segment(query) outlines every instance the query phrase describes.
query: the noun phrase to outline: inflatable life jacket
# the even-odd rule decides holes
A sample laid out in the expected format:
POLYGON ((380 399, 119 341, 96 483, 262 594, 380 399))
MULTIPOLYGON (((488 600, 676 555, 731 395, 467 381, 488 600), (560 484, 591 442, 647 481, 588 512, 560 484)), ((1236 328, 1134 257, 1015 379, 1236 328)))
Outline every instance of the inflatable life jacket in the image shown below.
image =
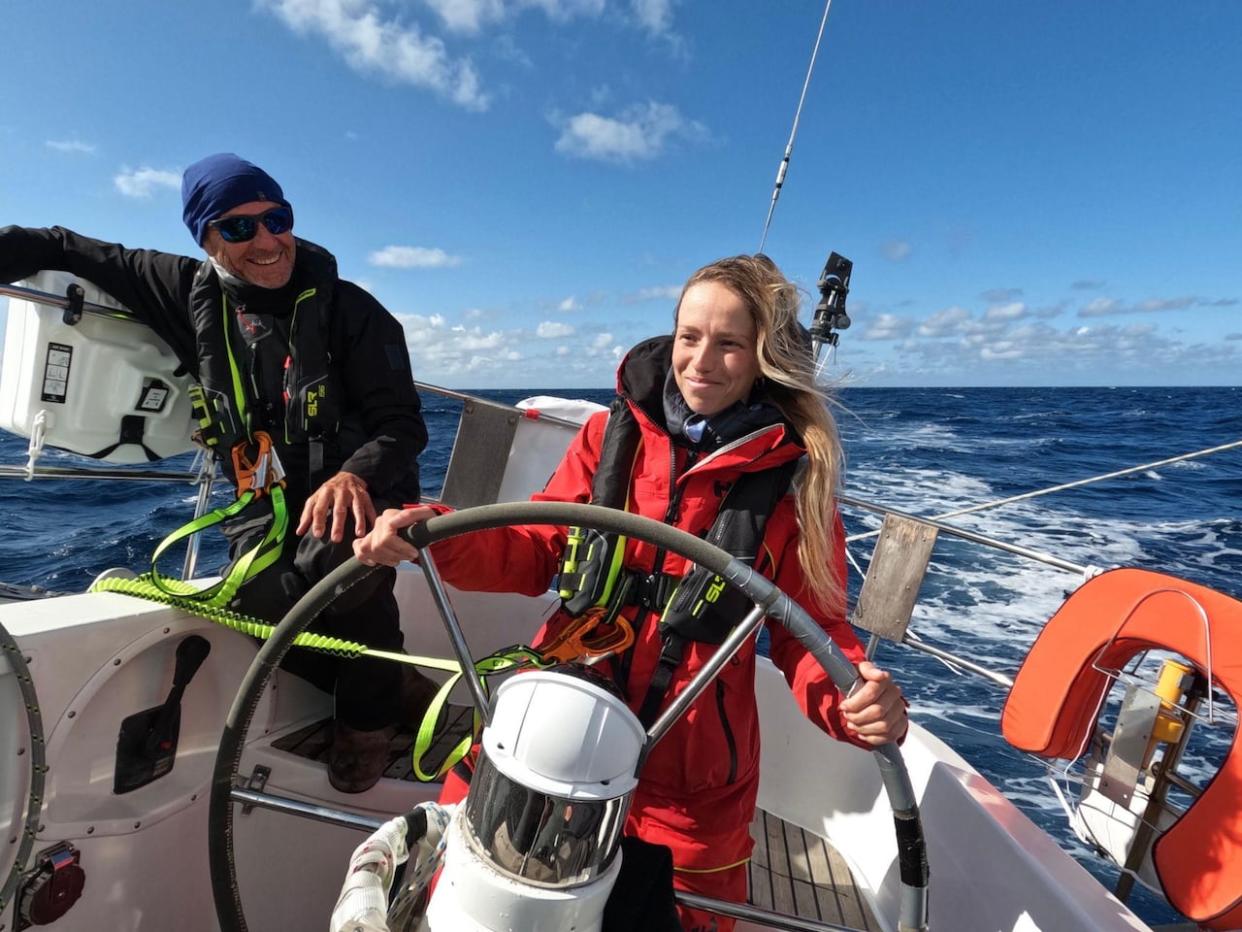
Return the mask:
MULTIPOLYGON (((639 717, 648 726, 654 720, 688 640, 720 645, 750 607, 750 600, 712 571, 695 565, 683 578, 661 573, 639 573, 623 568, 625 539, 619 536, 570 527, 557 583, 567 612, 576 615, 596 607, 608 607, 611 616, 625 603, 657 613, 664 647, 639 717)), ((741 474, 729 490, 705 539, 751 567, 757 558, 769 516, 789 488, 798 464, 793 460, 774 468, 741 474)), ((600 460, 593 477, 591 504, 626 510, 631 475, 641 439, 641 429, 625 398, 618 398, 612 406, 601 445, 600 460)))
MULTIPOLYGON (((1109 571, 1086 582, 1069 597, 1044 628, 1022 664, 1002 713, 1002 731, 1007 741, 1020 750, 1071 761, 1084 752, 1112 679, 1104 670, 1120 670, 1132 656, 1146 649, 1166 649, 1181 654, 1237 704, 1242 694, 1242 603, 1206 587, 1157 573, 1128 568, 1109 571)), ((1228 754, 1212 781, 1175 824, 1155 842, 1151 860, 1167 898, 1175 908, 1205 928, 1224 930, 1242 927, 1242 756, 1236 732, 1228 754)))
POLYGON ((302 287, 287 318, 263 313, 249 313, 229 300, 210 261, 201 263, 193 284, 189 302, 190 316, 196 335, 200 390, 194 393, 194 410, 206 445, 224 454, 240 442, 248 440, 256 429, 268 428, 286 444, 309 442, 320 451, 320 464, 311 463, 313 472, 322 466, 322 441, 335 434, 340 424, 339 389, 329 367, 328 327, 337 276, 335 259, 326 251, 299 239, 297 245, 297 276, 302 287), (254 413, 277 392, 284 400, 284 423, 265 423, 254 413), (287 320, 287 339, 281 336, 287 320))

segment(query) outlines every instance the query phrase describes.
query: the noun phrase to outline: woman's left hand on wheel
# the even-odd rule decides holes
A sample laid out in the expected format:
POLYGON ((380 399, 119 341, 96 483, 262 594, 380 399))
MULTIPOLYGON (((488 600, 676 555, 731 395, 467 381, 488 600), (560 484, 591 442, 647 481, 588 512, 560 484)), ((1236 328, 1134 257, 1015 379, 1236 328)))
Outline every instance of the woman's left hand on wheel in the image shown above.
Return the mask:
POLYGON ((908 726, 906 704, 900 689, 893 680, 891 674, 868 661, 864 661, 857 666, 860 678, 852 694, 841 702, 840 711, 852 736, 869 745, 876 746, 904 739, 908 726))

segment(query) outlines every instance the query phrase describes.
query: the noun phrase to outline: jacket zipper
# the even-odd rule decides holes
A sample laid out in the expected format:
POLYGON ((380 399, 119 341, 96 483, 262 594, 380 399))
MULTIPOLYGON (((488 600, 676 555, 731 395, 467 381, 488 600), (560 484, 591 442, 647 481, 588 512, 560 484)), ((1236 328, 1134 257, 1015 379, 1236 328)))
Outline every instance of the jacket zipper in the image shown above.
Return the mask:
POLYGON ((296 298, 291 316, 286 349, 287 350, 282 381, 285 387, 284 396, 285 405, 284 430, 286 443, 291 443, 289 433, 290 405, 300 405, 300 410, 292 412, 294 417, 299 419, 299 425, 304 433, 309 433, 308 421, 305 409, 305 402, 300 398, 299 386, 291 382, 295 373, 292 356, 296 333, 296 323, 300 304, 306 299, 315 295, 318 289, 312 288, 305 290, 296 298))
POLYGON ((717 705, 722 727, 728 748, 730 765, 728 775, 727 784, 731 785, 735 781, 737 773, 737 753, 736 742, 726 714, 725 695, 725 687, 718 678, 715 683, 717 705))
MULTIPOLYGON (((677 483, 678 477, 676 462, 676 446, 670 442, 670 496, 664 523, 674 527, 678 516, 681 498, 684 493, 684 487, 679 488, 677 483)), ((659 548, 655 556, 651 573, 653 576, 662 573, 666 552, 664 548, 659 548)), ((686 474, 696 466, 695 452, 691 450, 687 452, 686 474)))

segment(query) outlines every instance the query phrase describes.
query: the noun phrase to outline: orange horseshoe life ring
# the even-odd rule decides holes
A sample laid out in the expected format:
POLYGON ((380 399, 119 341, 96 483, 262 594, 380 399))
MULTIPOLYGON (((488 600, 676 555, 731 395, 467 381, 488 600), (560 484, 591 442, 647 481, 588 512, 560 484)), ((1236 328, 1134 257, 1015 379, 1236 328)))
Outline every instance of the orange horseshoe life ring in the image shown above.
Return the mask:
MULTIPOLYGON (((1146 649, 1166 649, 1181 654, 1206 676, 1210 668, 1213 684, 1228 693, 1236 707, 1242 691, 1242 602, 1200 585, 1152 572, 1127 568, 1106 572, 1084 583, 1063 604, 1042 631, 1022 664, 1002 713, 1002 733, 1008 742, 1020 750, 1073 761, 1085 750, 1112 679, 1098 668, 1118 670, 1135 654, 1146 649)), ((1205 928, 1223 930, 1242 927, 1242 755, 1235 732, 1227 758, 1200 796, 1155 843, 1151 859, 1167 898, 1176 909, 1205 928)))

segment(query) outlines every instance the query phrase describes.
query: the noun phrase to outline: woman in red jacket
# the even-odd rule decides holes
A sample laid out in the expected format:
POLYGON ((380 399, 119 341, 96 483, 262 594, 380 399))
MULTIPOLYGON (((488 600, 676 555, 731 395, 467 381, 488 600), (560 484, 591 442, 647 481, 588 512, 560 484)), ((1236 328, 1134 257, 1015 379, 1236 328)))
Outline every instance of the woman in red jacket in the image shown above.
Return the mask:
MULTIPOLYGON (((639 343, 619 366, 618 393, 639 433, 635 456, 600 462, 608 414, 596 414, 583 426, 538 500, 588 502, 603 470, 622 480, 628 510, 701 536, 713 527, 727 493, 748 475, 798 465, 800 471, 767 516, 754 565, 808 611, 860 669, 864 684, 845 700, 809 654, 780 625, 770 624, 771 658, 782 671, 805 714, 830 735, 865 748, 903 738, 906 728, 905 704, 890 675, 864 660, 862 648, 844 616, 844 536, 833 498, 842 458, 834 424, 816 382, 806 332, 797 322, 798 292, 766 255, 722 259, 699 270, 687 281, 676 310, 674 334, 639 343)), ((653 750, 641 773, 625 831, 673 850, 675 887, 744 902, 759 765, 758 714, 754 695, 755 651, 751 640, 653 750)), ((557 572, 567 538, 565 528, 514 527, 468 535, 434 544, 433 551, 443 577, 460 588, 540 594, 557 572)), ((647 720, 678 695, 717 647, 690 640, 670 664, 658 619, 661 605, 648 584, 646 600, 622 609, 636 631, 633 647, 611 662, 611 674, 634 711, 647 720)), ((354 544, 362 562, 394 564, 417 556, 398 531, 445 509, 425 506, 384 513, 369 536, 354 544)), ((682 559, 641 542, 628 541, 623 565, 638 578, 678 580, 690 570, 682 559)), ((733 922, 706 913, 681 909, 685 929, 728 930, 733 922)), ((555 636, 564 618, 554 618, 535 641, 535 647, 555 636)))

